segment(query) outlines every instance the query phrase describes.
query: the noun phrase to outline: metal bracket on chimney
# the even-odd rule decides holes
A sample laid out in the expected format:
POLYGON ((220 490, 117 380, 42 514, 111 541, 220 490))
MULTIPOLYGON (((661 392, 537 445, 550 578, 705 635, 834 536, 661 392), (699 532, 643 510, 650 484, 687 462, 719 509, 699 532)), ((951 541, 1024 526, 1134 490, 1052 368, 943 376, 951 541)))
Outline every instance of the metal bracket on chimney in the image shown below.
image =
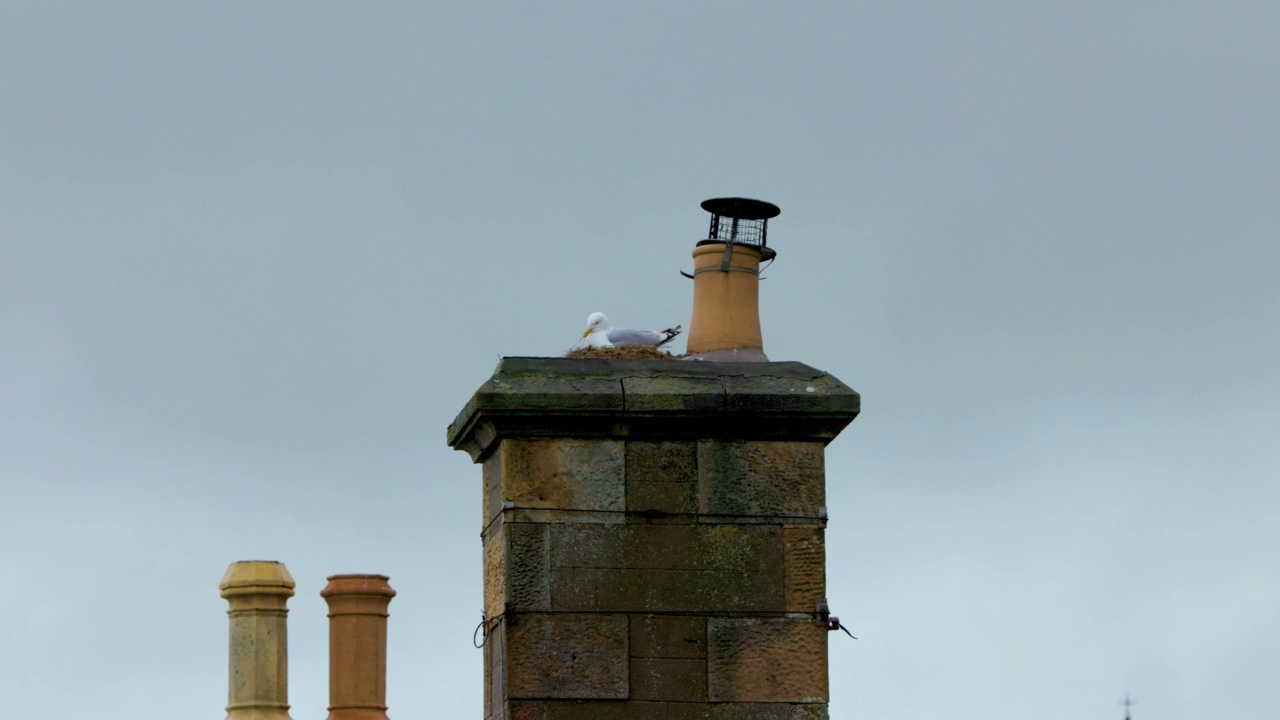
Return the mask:
POLYGON ((841 624, 839 618, 830 614, 826 598, 815 600, 816 612, 815 624, 829 631, 842 630, 852 638, 856 640, 857 638, 851 634, 847 627, 841 624))
MULTIPOLYGON (((731 267, 731 258, 732 248, 734 243, 734 239, 729 239, 725 244, 725 249, 724 254, 720 268, 721 272, 729 272, 731 267)), ((736 232, 737 219, 735 217, 734 224, 735 230, 736 232)))
POLYGON ((826 629, 830 629, 829 624, 830 613, 826 597, 815 600, 815 624, 819 627, 826 629))

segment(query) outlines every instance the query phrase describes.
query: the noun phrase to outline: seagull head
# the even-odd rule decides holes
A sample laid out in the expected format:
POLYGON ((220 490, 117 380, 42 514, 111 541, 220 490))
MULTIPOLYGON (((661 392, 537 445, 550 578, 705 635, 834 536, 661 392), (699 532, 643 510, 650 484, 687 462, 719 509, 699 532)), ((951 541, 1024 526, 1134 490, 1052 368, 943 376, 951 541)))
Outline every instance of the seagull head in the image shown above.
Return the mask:
POLYGON ((595 312, 590 315, 587 319, 587 327, 583 334, 584 339, 594 332, 601 331, 606 331, 611 328, 608 319, 603 313, 595 312))

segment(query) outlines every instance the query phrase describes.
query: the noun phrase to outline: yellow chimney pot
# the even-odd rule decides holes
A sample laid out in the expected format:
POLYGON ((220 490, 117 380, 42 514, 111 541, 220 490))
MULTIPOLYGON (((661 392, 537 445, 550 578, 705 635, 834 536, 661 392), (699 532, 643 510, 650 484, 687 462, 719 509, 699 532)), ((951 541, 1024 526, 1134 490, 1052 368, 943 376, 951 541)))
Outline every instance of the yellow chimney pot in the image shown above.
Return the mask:
POLYGON ((220 583, 221 596, 229 602, 230 635, 229 656, 229 693, 226 720, 293 720, 289 714, 286 607, 287 599, 294 595, 295 583, 284 564, 273 561, 244 561, 231 564, 220 583))

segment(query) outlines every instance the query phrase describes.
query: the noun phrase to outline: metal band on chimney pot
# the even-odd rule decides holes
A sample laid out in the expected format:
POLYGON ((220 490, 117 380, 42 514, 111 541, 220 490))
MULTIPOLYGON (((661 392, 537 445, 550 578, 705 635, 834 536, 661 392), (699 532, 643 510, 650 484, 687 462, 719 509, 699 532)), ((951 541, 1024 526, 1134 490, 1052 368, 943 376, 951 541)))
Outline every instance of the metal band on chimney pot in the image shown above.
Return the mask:
POLYGON ((729 266, 729 267, 705 267, 694 270, 693 276, 707 272, 743 272, 759 276, 759 270, 750 268, 729 266))

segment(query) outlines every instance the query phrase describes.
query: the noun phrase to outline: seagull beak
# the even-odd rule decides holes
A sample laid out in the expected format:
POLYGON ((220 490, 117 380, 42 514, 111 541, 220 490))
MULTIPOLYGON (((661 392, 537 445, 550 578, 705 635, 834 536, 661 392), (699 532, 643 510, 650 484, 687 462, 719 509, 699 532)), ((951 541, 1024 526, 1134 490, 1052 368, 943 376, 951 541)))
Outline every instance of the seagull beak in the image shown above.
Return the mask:
POLYGON ((592 329, 588 328, 583 332, 582 338, 584 338, 584 339, 590 335, 592 329))

